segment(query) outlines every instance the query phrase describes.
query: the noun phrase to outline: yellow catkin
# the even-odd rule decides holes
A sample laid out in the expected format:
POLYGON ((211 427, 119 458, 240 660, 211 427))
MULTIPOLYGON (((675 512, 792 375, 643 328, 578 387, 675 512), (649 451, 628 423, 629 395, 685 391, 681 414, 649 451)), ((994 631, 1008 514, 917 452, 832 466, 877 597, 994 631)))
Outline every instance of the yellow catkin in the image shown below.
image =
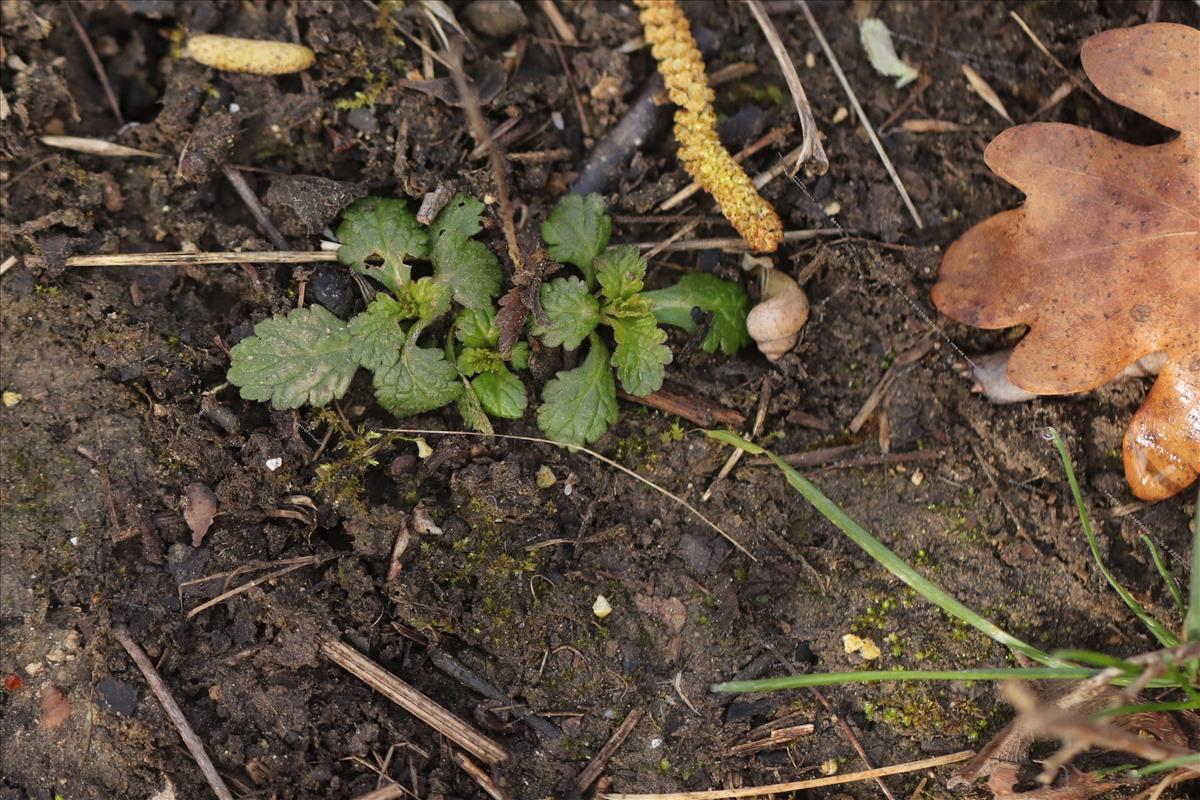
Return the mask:
POLYGON ((687 19, 676 0, 635 0, 646 37, 665 82, 671 101, 678 106, 675 116, 675 135, 679 145, 678 156, 685 169, 697 183, 714 197, 724 215, 753 249, 762 252, 774 252, 784 237, 782 222, 772 207, 758 192, 750 178, 719 141, 713 104, 714 94, 708 84, 701 53, 691 33, 687 19))
POLYGON ((228 71, 266 75, 276 75, 302 71, 313 65, 316 55, 308 47, 283 42, 247 39, 220 35, 200 34, 188 37, 186 54, 194 60, 206 66, 228 71))

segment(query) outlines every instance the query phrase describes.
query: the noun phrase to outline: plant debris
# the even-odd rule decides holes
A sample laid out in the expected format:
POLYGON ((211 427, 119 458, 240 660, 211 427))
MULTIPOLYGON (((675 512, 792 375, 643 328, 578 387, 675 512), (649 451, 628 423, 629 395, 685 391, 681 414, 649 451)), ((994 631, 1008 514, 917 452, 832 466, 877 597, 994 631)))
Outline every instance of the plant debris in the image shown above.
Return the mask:
POLYGON ((1157 146, 1135 146, 1080 127, 1037 122, 1006 130, 988 146, 984 160, 998 175, 1027 193, 1025 205, 980 222, 947 250, 932 297, 940 311, 975 327, 998 328, 1028 324, 1030 331, 1012 353, 1007 372, 1013 384, 1034 394, 1067 394, 1097 388, 1143 356, 1162 351, 1168 359, 1145 402, 1130 422, 1123 444, 1126 479, 1138 497, 1151 500, 1172 496, 1194 481, 1200 469, 1200 283, 1195 276, 1200 257, 1200 185, 1195 166, 1200 158, 1200 121, 1195 112, 1195 98, 1200 96, 1200 31, 1181 24, 1159 23, 1101 33, 1083 43, 1084 70, 1104 95, 1181 133, 1177 139, 1157 146))

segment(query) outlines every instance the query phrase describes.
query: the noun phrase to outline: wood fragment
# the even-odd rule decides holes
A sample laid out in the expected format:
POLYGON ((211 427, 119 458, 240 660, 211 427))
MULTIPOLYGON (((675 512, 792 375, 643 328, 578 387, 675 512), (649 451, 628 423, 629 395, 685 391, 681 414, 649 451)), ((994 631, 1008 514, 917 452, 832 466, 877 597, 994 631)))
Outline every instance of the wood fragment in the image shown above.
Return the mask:
POLYGON ((815 733, 815 726, 812 722, 799 725, 786 727, 773 730, 767 737, 732 746, 729 750, 730 756, 743 756, 770 750, 778 749, 802 737, 815 733))
MULTIPOLYGON (((769 406, 772 390, 769 374, 763 378, 760 390, 759 404, 750 435, 747 439, 752 442, 760 433, 769 406)), ((739 447, 734 449, 713 480, 700 498, 703 503, 709 500, 716 485, 730 473, 744 455, 745 451, 739 447)))
POLYGON ((860 409, 851 422, 848 428, 851 433, 857 434, 876 409, 885 395, 891 388, 902 370, 920 360, 933 349, 934 342, 933 338, 925 338, 920 343, 897 356, 865 401, 860 409))
POLYGON ((454 193, 453 185, 447 183, 439 182, 433 191, 425 193, 416 215, 417 221, 424 225, 429 225, 451 199, 454 193))
POLYGON ((256 251, 234 252, 181 252, 81 255, 69 257, 65 263, 67 267, 153 266, 177 267, 193 265, 197 266, 223 264, 299 264, 329 262, 337 262, 337 249, 326 251, 256 251))
POLYGON ((1010 10, 1010 15, 1022 30, 1042 53, 1050 59, 1075 87, 1085 92, 1092 100, 1098 104, 1102 102, 1088 84, 1069 69, 1052 53, 1035 33, 1015 10, 1010 10))
POLYGON ((152 663, 144 651, 132 638, 125 626, 117 626, 111 632, 136 664, 183 740, 185 745, 219 800, 234 800, 232 795, 207 754, 202 743, 196 735, 152 663))
POLYGON ((408 792, 398 784, 392 783, 388 785, 359 796, 353 800, 395 800, 404 796, 408 792))
POLYGON ((281 577, 301 568, 319 564, 337 557, 336 555, 327 555, 323 556, 313 556, 302 558, 291 564, 282 568, 258 577, 225 592, 197 606, 189 611, 185 617, 189 620, 204 611, 265 582, 281 577))
POLYGON ((531 163, 536 164, 547 163, 569 159, 573 154, 569 148, 563 147, 536 151, 511 153, 507 154, 507 159, 520 163, 531 163))
POLYGON ((618 388, 618 396, 622 399, 660 410, 680 417, 703 427, 712 427, 718 425, 727 425, 739 427, 745 423, 746 419, 741 413, 700 396, 692 390, 670 382, 665 382, 663 388, 644 396, 631 395, 618 388))
POLYGON ((918 212, 891 161, 878 138, 857 97, 850 85, 838 60, 805 0, 796 0, 799 6, 831 65, 839 82, 846 94, 880 159, 892 180, 906 207, 918 228, 923 230, 925 226, 918 212))
POLYGON ((4 274, 17 263, 18 260, 16 255, 11 255, 0 264, 0 277, 4 274))
POLYGON ((794 174, 804 167, 807 174, 814 176, 824 175, 828 171, 829 163, 823 148, 812 110, 792 60, 777 31, 760 0, 747 0, 747 5, 763 33, 779 65, 793 99, 800 122, 802 141, 795 158, 794 174))
POLYGON ((116 144, 102 139, 84 137, 47 135, 38 138, 42 143, 50 147, 75 151, 91 155, 110 157, 132 157, 167 158, 167 155, 116 144))
MULTIPOLYGON (((835 722, 840 731, 853 747, 868 770, 875 770, 874 765, 853 730, 842 715, 836 713, 824 695, 815 687, 810 687, 810 692, 819 702, 835 722)), ((873 776, 874 781, 888 800, 897 800, 888 785, 883 781, 882 776, 873 776)))
POLYGON ((970 86, 987 104, 1012 125, 1013 120, 1000 97, 985 79, 969 65, 964 63, 960 67, 970 86))
POLYGON ((559 39, 566 43, 574 45, 579 43, 573 26, 564 17, 553 0, 538 0, 538 7, 547 18, 559 39))
POLYGON ((495 783, 488 774, 463 753, 453 750, 454 761, 494 800, 511 800, 509 793, 495 783))
POLYGON ((903 774, 960 762, 974 755, 973 751, 962 751, 952 754, 858 772, 793 782, 728 789, 672 793, 639 794, 607 793, 601 796, 606 800, 721 800, 796 792, 806 789, 857 782, 890 775, 903 774))
POLYGON ((965 131, 966 127, 952 121, 935 119, 910 119, 902 121, 898 127, 904 132, 913 133, 948 133, 965 131))
POLYGON ((274 247, 280 251, 291 251, 291 246, 279 231, 269 217, 252 189, 239 170, 227 164, 222 164, 221 168, 223 173, 274 247))
POLYGON ((489 765, 498 765, 508 760, 509 755, 501 746, 449 711, 339 639, 324 634, 319 637, 320 651, 328 658, 459 746, 489 765))
POLYGON ((577 775, 574 782, 574 787, 578 793, 583 793, 598 779, 609 761, 636 727, 644 714, 644 709, 640 707, 633 709, 601 749, 577 775))
MULTIPOLYGON (((656 242, 643 242, 633 244, 641 250, 652 250, 657 247, 659 252, 674 252, 716 249, 731 252, 750 252, 750 246, 738 236, 677 241, 668 243, 656 242)), ((843 231, 836 228, 821 228, 817 229, 802 229, 784 232, 782 239, 786 242, 806 241, 826 236, 842 235, 843 231)))
POLYGON ((516 702, 504 692, 471 670, 448 653, 435 647, 428 650, 431 663, 440 671, 482 696, 507 705, 515 717, 547 740, 547 744, 559 742, 562 738, 562 732, 556 725, 534 714, 516 702))
POLYGON ((125 122, 105 69, 85 29, 79 21, 72 9, 70 1, 63 4, 74 30, 81 42, 96 74, 112 111, 119 125, 124 125, 125 122))

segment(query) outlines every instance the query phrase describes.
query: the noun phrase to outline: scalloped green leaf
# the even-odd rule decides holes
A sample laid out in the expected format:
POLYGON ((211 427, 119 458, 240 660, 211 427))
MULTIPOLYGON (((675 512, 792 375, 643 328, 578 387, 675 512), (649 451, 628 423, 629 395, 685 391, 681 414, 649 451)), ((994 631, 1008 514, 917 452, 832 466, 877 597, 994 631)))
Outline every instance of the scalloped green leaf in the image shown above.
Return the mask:
POLYGON ((590 194, 586 198, 578 195, 566 195, 557 204, 541 227, 542 238, 547 243, 550 256, 559 262, 570 263, 582 270, 589 288, 594 284, 593 261, 607 246, 611 233, 611 220, 605 212, 605 202, 599 194, 590 194))
POLYGON ((380 293, 366 310, 352 318, 348 324, 351 341, 351 355, 361 366, 373 370, 389 365, 398 359, 406 338, 404 330, 399 326, 404 315, 400 304, 394 298, 380 293))
POLYGON ((664 366, 672 362, 672 353, 665 343, 667 336, 656 324, 654 317, 646 316, 611 320, 616 345, 612 361, 624 389, 633 395, 644 396, 661 388, 664 377, 664 366))
POLYGON ((397 417, 406 417, 440 408, 457 399, 463 389, 456 366, 446 360, 442 350, 418 347, 411 337, 396 362, 376 371, 374 375, 374 384, 376 396, 382 406, 397 417))
POLYGON ((746 318, 749 311, 749 299, 742 285, 705 273, 684 275, 673 287, 646 292, 641 295, 650 299, 654 316, 661 323, 679 327, 689 332, 694 330, 697 324, 692 314, 694 307, 713 314, 713 319, 702 346, 705 352, 712 353, 719 347, 727 355, 733 355, 741 347, 751 343, 746 328, 746 318))
POLYGON ((376 280, 398 296, 409 281, 411 272, 408 260, 428 258, 430 247, 428 232, 418 222, 404 200, 373 197, 368 197, 356 202, 342 212, 343 220, 336 232, 341 244, 337 254, 340 262, 361 274, 376 280))
POLYGON ((550 439, 567 444, 592 443, 599 439, 617 419, 616 389, 612 371, 609 365, 609 351, 598 336, 594 334, 589 337, 590 349, 583 363, 575 369, 560 372, 545 385, 537 417, 539 427, 550 439))
POLYGON ((244 399, 271 403, 277 409, 296 408, 306 403, 322 405, 342 396, 346 391, 359 365, 352 351, 352 339, 348 326, 321 306, 294 309, 287 315, 264 320, 256 325, 254 335, 240 342, 230 350, 231 366, 227 375, 229 381, 238 386, 244 399))
POLYGON ((533 334, 540 336, 545 344, 552 347, 561 345, 570 350, 578 348, 584 339, 595 329, 601 318, 599 302, 590 294, 586 285, 577 276, 567 276, 542 284, 540 291, 540 301, 548 321, 547 325, 533 324, 533 334))

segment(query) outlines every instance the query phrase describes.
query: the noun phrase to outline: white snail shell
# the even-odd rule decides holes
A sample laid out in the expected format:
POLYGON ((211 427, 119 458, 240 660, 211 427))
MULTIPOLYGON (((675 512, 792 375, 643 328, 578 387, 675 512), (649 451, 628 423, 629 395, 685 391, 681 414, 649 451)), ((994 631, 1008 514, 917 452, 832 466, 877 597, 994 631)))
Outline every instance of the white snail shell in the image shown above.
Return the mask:
POLYGON ((797 283, 787 274, 775 269, 767 269, 766 274, 766 284, 761 302, 751 310, 746 320, 747 330, 757 344, 759 350, 768 360, 775 361, 791 350, 798 340, 799 332, 807 320, 809 307, 806 295, 797 283))

